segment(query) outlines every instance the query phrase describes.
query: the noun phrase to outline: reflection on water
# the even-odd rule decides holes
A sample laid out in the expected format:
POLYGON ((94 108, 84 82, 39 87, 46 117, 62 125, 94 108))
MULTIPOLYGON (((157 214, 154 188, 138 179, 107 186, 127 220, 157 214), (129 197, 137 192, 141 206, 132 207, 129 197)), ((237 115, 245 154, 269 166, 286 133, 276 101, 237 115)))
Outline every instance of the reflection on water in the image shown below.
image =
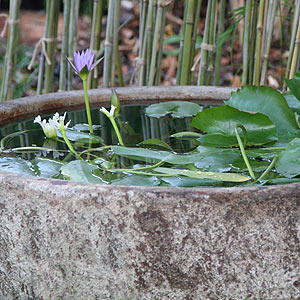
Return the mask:
MULTIPOLYGON (((176 139, 169 136, 175 133, 183 131, 193 131, 189 124, 192 118, 174 119, 169 117, 157 118, 151 118, 146 116, 144 111, 145 105, 122 106, 119 116, 119 122, 123 139, 126 146, 135 146, 142 141, 149 139, 160 139, 168 144, 177 152, 186 152, 190 150, 192 146, 190 141, 176 139)), ((37 146, 52 147, 49 145, 44 145, 45 141, 49 143, 45 138, 42 130, 39 124, 34 124, 32 119, 7 125, 0 128, 0 139, 8 135, 18 131, 27 131, 17 136, 7 140, 5 144, 5 148, 11 148, 29 146, 33 145, 37 146)), ((93 123, 95 126, 95 135, 101 137, 106 145, 116 145, 118 141, 111 124, 107 117, 97 109, 93 109, 91 112, 93 123)), ((78 124, 87 124, 87 120, 85 111, 74 111, 67 113, 66 121, 71 119, 70 128, 77 124, 76 128, 82 129, 83 126, 78 126, 78 124)), ((53 141, 54 143, 52 146, 60 150, 67 150, 66 144, 53 141)), ((31 154, 27 153, 22 155, 29 159, 31 154)), ((47 119, 50 115, 41 117, 47 119)))

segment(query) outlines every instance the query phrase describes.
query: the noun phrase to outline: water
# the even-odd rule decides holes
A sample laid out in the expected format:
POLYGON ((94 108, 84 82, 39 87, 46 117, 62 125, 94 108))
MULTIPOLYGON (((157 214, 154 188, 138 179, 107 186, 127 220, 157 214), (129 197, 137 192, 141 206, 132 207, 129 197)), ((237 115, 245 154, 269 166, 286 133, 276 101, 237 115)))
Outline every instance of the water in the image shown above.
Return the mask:
MULTIPOLYGON (((129 106, 130 105, 121 107, 120 116, 120 124, 122 137, 126 146, 134 146, 143 141, 149 139, 159 139, 169 144, 176 151, 181 152, 185 152, 190 150, 192 146, 191 142, 176 139, 169 137, 174 133, 182 131, 191 131, 192 129, 189 124, 192 118, 174 119, 169 117, 157 118, 151 118, 145 115, 145 105, 129 106)), ((30 146, 34 145, 42 147, 46 141, 42 130, 39 124, 34 124, 32 119, 6 125, 0 128, 0 139, 15 132, 22 131, 29 131, 9 139, 5 145, 5 149, 10 148, 30 146)), ((96 108, 91 111, 93 123, 95 127, 95 135, 101 137, 106 145, 113 145, 119 143, 108 118, 96 108)), ((65 122, 71 119, 70 128, 74 126, 80 130, 84 129, 88 131, 88 126, 81 126, 87 124, 86 113, 84 110, 78 111, 68 112, 66 118, 65 122)), ((58 149, 67 149, 64 143, 58 143, 58 149)), ((45 115, 42 119, 52 117, 52 115, 45 115)))

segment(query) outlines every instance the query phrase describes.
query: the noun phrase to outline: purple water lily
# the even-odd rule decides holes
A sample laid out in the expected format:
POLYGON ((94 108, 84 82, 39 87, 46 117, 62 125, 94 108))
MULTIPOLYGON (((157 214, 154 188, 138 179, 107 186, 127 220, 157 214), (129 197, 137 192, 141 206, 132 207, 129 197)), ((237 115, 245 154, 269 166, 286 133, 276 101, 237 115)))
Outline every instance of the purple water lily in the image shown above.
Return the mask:
POLYGON ((98 60, 94 63, 93 62, 95 57, 95 53, 91 52, 88 48, 87 50, 80 53, 80 51, 76 52, 74 52, 74 65, 68 57, 67 58, 68 61, 72 67, 75 73, 81 77, 81 78, 85 77, 86 78, 89 72, 92 71, 103 58, 103 57, 98 60))

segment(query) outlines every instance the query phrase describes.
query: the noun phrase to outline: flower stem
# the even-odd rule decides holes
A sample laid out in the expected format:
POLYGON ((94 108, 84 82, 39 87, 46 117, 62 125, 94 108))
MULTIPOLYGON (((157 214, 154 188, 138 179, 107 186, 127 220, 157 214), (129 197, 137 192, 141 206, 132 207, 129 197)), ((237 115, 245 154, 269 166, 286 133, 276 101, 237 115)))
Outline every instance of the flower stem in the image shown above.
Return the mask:
MULTIPOLYGON (((237 125, 235 128, 235 132, 236 136, 241 152, 242 156, 247 167, 250 175, 254 180, 256 179, 252 168, 250 164, 247 156, 245 150, 244 145, 242 141, 238 132, 238 129, 241 128, 245 134, 246 130, 243 125, 237 125)), ((246 134, 245 136, 245 141, 246 139, 246 134)))
POLYGON ((267 168, 257 180, 258 182, 264 179, 269 173, 273 168, 278 159, 278 157, 274 157, 271 163, 267 168))
POLYGON ((119 129, 117 125, 113 116, 109 116, 109 119, 113 126, 114 130, 116 134, 120 145, 123 146, 124 146, 124 145, 119 129))
POLYGON ((91 116, 89 103, 87 89, 87 79, 83 79, 84 95, 85 99, 86 111, 88 122, 91 135, 92 133, 93 135, 93 132, 91 116))
POLYGON ((74 149, 67 136, 66 133, 65 129, 60 128, 60 130, 59 130, 66 144, 71 152, 74 153, 77 157, 78 155, 77 153, 74 149))

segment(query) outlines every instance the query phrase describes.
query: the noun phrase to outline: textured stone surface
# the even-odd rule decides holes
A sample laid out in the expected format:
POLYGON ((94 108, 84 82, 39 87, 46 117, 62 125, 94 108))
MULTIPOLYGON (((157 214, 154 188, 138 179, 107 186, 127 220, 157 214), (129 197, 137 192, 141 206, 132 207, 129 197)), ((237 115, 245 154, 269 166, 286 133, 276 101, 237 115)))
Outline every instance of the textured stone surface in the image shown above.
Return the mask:
POLYGON ((118 187, 84 184, 26 177, 15 174, 0 173, 0 299, 65 299, 74 300, 134 298, 139 299, 170 299, 174 300, 191 299, 265 299, 300 299, 300 185, 248 188, 228 188, 206 189, 118 187))

